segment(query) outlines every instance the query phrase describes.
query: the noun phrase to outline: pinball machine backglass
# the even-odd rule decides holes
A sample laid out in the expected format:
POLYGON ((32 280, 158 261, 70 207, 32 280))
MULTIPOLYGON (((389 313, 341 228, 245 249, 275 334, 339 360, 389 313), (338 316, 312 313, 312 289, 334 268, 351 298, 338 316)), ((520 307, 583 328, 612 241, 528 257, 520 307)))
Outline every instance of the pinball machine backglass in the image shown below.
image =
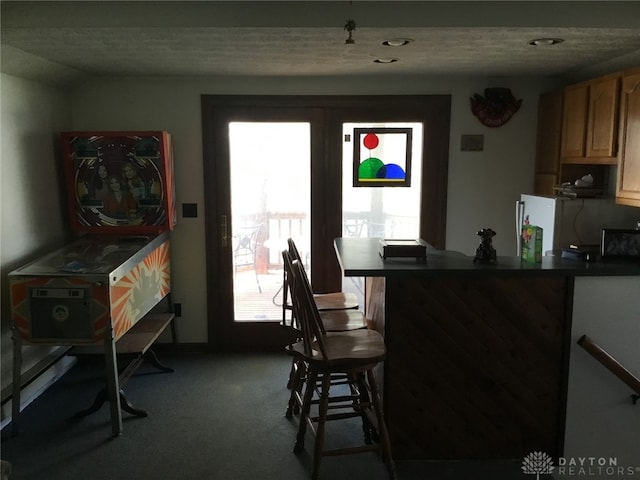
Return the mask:
POLYGON ((67 132, 62 134, 63 161, 67 182, 68 203, 72 228, 77 232, 131 234, 154 233, 173 229, 176 223, 176 209, 173 176, 173 165, 170 133, 164 132, 67 132))

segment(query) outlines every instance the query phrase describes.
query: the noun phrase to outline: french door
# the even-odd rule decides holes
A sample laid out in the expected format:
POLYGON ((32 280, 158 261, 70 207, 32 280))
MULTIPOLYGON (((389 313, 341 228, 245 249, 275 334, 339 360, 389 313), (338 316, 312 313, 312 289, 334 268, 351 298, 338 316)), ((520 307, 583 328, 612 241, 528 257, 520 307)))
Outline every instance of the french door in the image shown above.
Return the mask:
POLYGON ((288 237, 294 238, 302 251, 314 290, 320 292, 339 290, 342 285, 342 276, 333 248, 333 240, 343 235, 342 183, 343 173, 342 155, 345 124, 418 122, 424 130, 424 139, 420 139, 424 159, 421 172, 414 180, 423 186, 420 202, 420 236, 437 247, 444 247, 446 192, 450 97, 445 96, 367 97, 202 96, 208 320, 208 338, 211 349, 277 349, 293 341, 291 332, 282 326, 282 278, 281 253, 288 237))
MULTIPOLYGON (((303 108, 218 105, 205 123, 209 128, 205 137, 205 169, 207 221, 207 246, 209 309, 216 312, 209 324, 209 343, 215 349, 269 349, 282 347, 293 340, 290 330, 282 327, 283 311, 283 274, 281 253, 290 237, 301 245, 307 256, 311 256, 311 234, 315 217, 311 207, 312 169, 318 164, 323 125, 322 110, 303 108)), ((321 219, 321 209, 316 209, 321 219)))

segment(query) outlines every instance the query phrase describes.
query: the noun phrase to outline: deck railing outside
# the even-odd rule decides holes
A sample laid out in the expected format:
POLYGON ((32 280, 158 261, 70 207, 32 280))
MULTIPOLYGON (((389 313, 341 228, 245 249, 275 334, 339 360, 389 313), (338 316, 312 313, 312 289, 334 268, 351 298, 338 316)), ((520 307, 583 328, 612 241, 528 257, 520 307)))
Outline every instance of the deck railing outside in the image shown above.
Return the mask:
MULTIPOLYGON (((255 248, 255 268, 249 261, 235 269, 234 285, 235 319, 241 321, 273 321, 282 317, 281 302, 282 295, 281 291, 283 270, 281 251, 287 248, 287 238, 294 238, 302 256, 307 261, 305 266, 310 274, 309 218, 305 212, 292 211, 290 212, 260 212, 238 218, 234 224, 234 231, 250 229, 260 226, 255 248)), ((344 212, 343 217, 343 236, 354 237, 362 237, 401 238, 405 231, 416 230, 412 220, 398 215, 378 215, 374 218, 370 212, 344 212)), ((343 288, 357 295, 364 302, 363 282, 356 278, 350 278, 343 288)))

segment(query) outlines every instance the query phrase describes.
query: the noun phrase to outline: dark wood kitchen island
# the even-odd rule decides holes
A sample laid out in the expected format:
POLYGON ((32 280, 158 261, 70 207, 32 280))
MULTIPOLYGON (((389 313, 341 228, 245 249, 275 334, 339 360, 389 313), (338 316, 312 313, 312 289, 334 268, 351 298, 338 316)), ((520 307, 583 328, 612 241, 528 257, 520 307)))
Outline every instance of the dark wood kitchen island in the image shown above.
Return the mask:
POLYGON ((409 258, 380 258, 378 239, 340 238, 335 241, 337 257, 345 276, 365 277, 365 312, 372 326, 384 334, 388 352, 382 376, 384 408, 396 459, 522 459, 531 452, 545 452, 554 457, 562 455, 563 450, 574 280, 578 276, 597 276, 640 275, 640 266, 598 262, 590 263, 547 257, 539 264, 522 263, 519 257, 499 257, 496 264, 486 265, 474 263, 473 258, 456 252, 439 251, 428 246, 426 264, 409 258))

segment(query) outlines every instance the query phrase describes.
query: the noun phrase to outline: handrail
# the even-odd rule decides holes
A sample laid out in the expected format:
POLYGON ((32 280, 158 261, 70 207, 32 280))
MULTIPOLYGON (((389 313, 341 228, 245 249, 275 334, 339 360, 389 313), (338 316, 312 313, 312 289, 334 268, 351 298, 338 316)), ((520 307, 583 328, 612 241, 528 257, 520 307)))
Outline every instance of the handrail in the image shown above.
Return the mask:
POLYGON ((585 334, 576 342, 589 353, 618 378, 631 388, 636 394, 632 396, 634 405, 639 398, 640 400, 640 380, 622 365, 616 359, 594 342, 585 334))

